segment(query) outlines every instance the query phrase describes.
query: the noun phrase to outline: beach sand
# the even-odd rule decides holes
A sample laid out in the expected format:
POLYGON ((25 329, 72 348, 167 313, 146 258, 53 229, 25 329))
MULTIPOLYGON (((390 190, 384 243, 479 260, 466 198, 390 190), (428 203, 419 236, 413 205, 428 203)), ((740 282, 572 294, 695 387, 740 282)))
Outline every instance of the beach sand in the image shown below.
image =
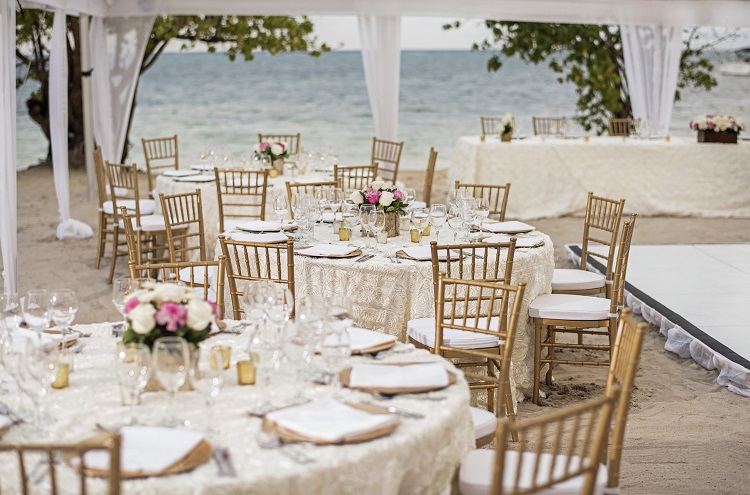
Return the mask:
MULTIPOLYGON (((663 349, 665 340, 654 327, 647 335, 637 377, 623 455, 621 485, 623 494, 750 493, 750 400, 734 394, 716 384, 717 372, 705 370, 690 359, 683 359, 663 349)), ((51 167, 36 167, 18 174, 18 260, 20 289, 70 287, 78 293, 81 308, 76 321, 82 323, 118 320, 119 316, 111 302, 111 287, 107 282, 110 259, 108 253, 98 271, 94 268, 96 239, 59 241, 55 237, 58 215, 51 167)), ((658 244, 703 242, 750 243, 750 219, 640 218, 635 229, 633 244, 658 244)), ((605 382, 606 368, 593 368, 562 366, 555 370, 556 392, 539 407, 526 402, 519 406, 519 420, 600 393, 605 382)), ((565 243, 580 242, 583 220, 578 217, 533 220, 535 226, 551 236, 555 244, 557 267, 570 266, 562 250, 565 243)), ((73 170, 70 179, 72 217, 97 228, 97 206, 87 200, 85 173, 73 170)), ((401 178, 416 188, 421 189, 421 176, 410 173, 401 178)), ((118 262, 118 275, 126 276, 126 260, 118 262)), ((438 170, 435 187, 445 182, 438 170)))

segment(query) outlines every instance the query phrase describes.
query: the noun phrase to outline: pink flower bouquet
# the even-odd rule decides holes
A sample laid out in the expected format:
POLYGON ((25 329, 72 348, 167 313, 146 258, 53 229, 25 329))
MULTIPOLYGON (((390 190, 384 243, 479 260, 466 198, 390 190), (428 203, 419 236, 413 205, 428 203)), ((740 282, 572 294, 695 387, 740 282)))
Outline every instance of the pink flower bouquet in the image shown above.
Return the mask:
POLYGON ((409 205, 406 202, 406 194, 400 189, 394 186, 386 185, 384 181, 376 180, 363 191, 354 191, 349 199, 356 205, 369 204, 375 205, 377 210, 382 210, 386 212, 395 212, 402 216, 406 214, 406 209, 409 205))
POLYGON ((690 128, 697 131, 718 132, 730 132, 738 134, 746 129, 742 118, 720 114, 707 114, 696 116, 690 123, 690 128))
POLYGON ((289 156, 289 155, 286 143, 278 141, 264 141, 254 146, 254 153, 259 156, 263 155, 267 155, 273 160, 281 159, 289 156))

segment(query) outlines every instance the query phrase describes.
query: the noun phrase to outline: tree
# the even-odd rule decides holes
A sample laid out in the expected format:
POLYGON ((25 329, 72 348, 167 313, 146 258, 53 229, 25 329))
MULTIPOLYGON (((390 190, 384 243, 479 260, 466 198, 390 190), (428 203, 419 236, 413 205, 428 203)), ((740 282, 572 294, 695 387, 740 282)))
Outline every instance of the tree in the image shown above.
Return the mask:
MULTIPOLYGON (((206 43, 210 52, 215 52, 220 45, 233 62, 239 54, 247 61, 253 60, 256 52, 265 51, 273 55, 288 52, 306 52, 316 57, 331 49, 325 44, 319 44, 313 34, 314 25, 307 17, 297 18, 278 16, 257 17, 237 16, 201 16, 183 17, 164 16, 157 17, 150 35, 140 71, 141 75, 153 67, 171 40, 182 40, 182 50, 189 50, 200 42, 206 43)), ((17 17, 17 63, 20 67, 17 85, 22 85, 27 77, 40 83, 40 87, 25 101, 31 119, 40 126, 49 141, 50 136, 48 91, 49 83, 49 58, 50 38, 54 15, 46 11, 25 9, 17 17)), ((79 25, 77 17, 68 16, 66 20, 68 47, 69 163, 73 166, 81 166, 85 163, 84 155, 79 25)), ((128 126, 129 131, 135 108, 134 102, 128 126)), ((124 155, 129 150, 126 144, 124 155)))
MULTIPOLYGON (((471 49, 495 51, 487 62, 487 70, 493 72, 501 69, 504 57, 518 56, 521 60, 535 64, 546 63, 558 75, 557 79, 560 84, 567 82, 574 85, 577 98, 575 118, 587 132, 593 130, 600 134, 606 131, 609 118, 621 118, 632 117, 632 110, 625 76, 623 52, 619 27, 606 25, 555 24, 497 21, 487 19, 485 23, 492 35, 480 43, 475 43, 471 49)), ((679 101, 680 91, 689 88, 709 90, 718 84, 711 74, 713 66, 704 56, 704 51, 715 45, 718 40, 710 43, 699 41, 699 30, 695 28, 689 31, 681 57, 677 91, 674 100, 679 101)), ((443 26, 449 29, 460 27, 460 22, 443 26)))

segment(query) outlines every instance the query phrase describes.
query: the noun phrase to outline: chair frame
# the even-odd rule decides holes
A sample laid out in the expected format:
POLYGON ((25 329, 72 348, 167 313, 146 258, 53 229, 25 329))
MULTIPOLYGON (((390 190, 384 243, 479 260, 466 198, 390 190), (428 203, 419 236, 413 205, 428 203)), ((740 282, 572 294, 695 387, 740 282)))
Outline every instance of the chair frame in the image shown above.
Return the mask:
POLYGON ((473 198, 487 198, 490 208, 489 218, 497 220, 501 222, 505 221, 508 200, 511 183, 507 183, 503 185, 477 184, 468 184, 455 181, 455 190, 463 189, 470 192, 473 198))
POLYGON ((285 143, 287 146, 287 150, 290 155, 295 155, 299 153, 301 137, 301 133, 293 134, 266 134, 258 133, 259 144, 260 143, 271 140, 285 143))
POLYGON ((218 204, 219 208, 219 232, 225 232, 225 217, 236 218, 265 220, 266 212, 266 202, 268 186, 268 170, 257 171, 233 169, 224 169, 216 168, 215 171, 218 204), (252 209, 260 212, 249 214, 230 213, 225 210, 228 206, 232 212, 239 209, 252 209), (239 202, 241 197, 252 201, 245 203, 239 202))
POLYGON ((377 166, 382 180, 395 184, 397 180, 398 172, 404 144, 403 140, 399 142, 383 140, 374 137, 372 146, 371 161, 372 166, 377 166), (394 168, 383 166, 383 164, 392 164, 394 168))
MULTIPOLYGON (((485 117, 480 117, 482 130, 482 137, 485 137, 489 135, 493 135, 496 136, 500 134, 498 130, 498 125, 500 125, 504 117, 485 117)), ((513 129, 517 129, 517 125, 515 117, 514 117, 511 124, 513 129)))
POLYGON ((632 134, 635 134, 638 128, 640 127, 641 119, 634 119, 629 117, 627 118, 610 118, 608 121, 608 135, 614 137, 628 137, 632 134))
POLYGON ((206 261, 206 250, 204 232, 203 211, 202 206, 201 191, 198 187, 195 192, 170 195, 159 194, 163 216, 165 222, 169 252, 169 261, 173 263, 187 261, 194 250, 198 252, 198 261, 206 261), (189 241, 197 236, 198 242, 197 246, 191 246, 189 241), (199 232, 190 232, 192 226, 196 226, 199 232))
POLYGON ((104 205, 107 201, 111 201, 109 192, 107 192, 108 180, 101 147, 97 147, 93 153, 95 173, 97 188, 98 204, 99 202, 97 256, 95 266, 97 270, 100 268, 101 259, 105 256, 107 241, 113 242, 113 251, 117 248, 114 244, 114 227, 117 223, 115 219, 117 215, 104 212, 104 205))
POLYGON ((235 241, 220 235, 218 238, 221 246, 222 256, 226 258, 226 272, 233 312, 233 319, 240 320, 244 311, 238 299, 244 293, 238 289, 237 281, 267 281, 287 285, 293 296, 295 295, 294 265, 294 244, 292 240, 282 243, 271 244, 235 241), (285 279, 282 274, 282 252, 286 255, 287 275, 285 279))
POLYGON ((428 208, 431 206, 431 196, 435 170, 438 153, 432 146, 430 149, 425 176, 422 194, 423 200, 428 208))
POLYGON ((532 116, 532 122, 534 134, 535 136, 540 135, 561 135, 562 131, 561 126, 565 123, 566 119, 565 117, 542 117, 532 116))
POLYGON ((334 165, 334 181, 340 181, 343 190, 349 190, 354 189, 359 190, 363 190, 377 178, 378 174, 378 164, 373 165, 356 166, 348 166, 334 165))
POLYGON ((148 176, 149 191, 153 191, 155 187, 154 182, 154 176, 165 170, 179 170, 178 138, 177 134, 169 137, 153 138, 148 139, 142 138, 142 144, 148 176), (163 161, 169 161, 165 164, 162 164, 163 161))
POLYGON ((292 207, 293 198, 294 194, 310 194, 314 192, 315 188, 320 187, 326 187, 342 189, 342 183, 341 178, 337 180, 329 181, 321 181, 317 182, 293 184, 287 181, 285 184, 286 190, 290 208, 290 216, 293 221, 294 219, 294 211, 292 207))

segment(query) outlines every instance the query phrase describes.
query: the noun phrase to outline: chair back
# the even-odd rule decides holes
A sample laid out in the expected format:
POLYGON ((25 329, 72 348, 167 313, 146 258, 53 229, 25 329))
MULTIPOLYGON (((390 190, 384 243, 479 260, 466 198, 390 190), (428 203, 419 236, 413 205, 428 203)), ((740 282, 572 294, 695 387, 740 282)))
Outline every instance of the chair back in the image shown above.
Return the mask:
POLYGON ((134 228, 132 222, 132 218, 128 213, 127 207, 120 207, 120 215, 124 227, 125 237, 128 252, 129 262, 133 262, 137 264, 142 264, 142 257, 141 246, 139 241, 138 234, 134 228))
POLYGON ((233 169, 225 169, 215 168, 217 194, 219 209, 219 232, 225 232, 225 218, 231 218, 254 219, 265 220, 265 215, 268 179, 268 170, 256 171, 233 169))
POLYGON ((563 133, 562 131, 565 123, 565 117, 540 117, 532 116, 532 120, 534 135, 559 135, 563 133))
POLYGON ((113 206, 115 225, 117 224, 119 214, 118 199, 134 199, 134 209, 130 210, 131 214, 135 221, 135 227, 140 228, 141 224, 140 199, 138 176, 137 169, 135 163, 129 165, 125 164, 114 164, 105 161, 108 180, 110 187, 110 196, 113 206))
POLYGON ((619 487, 620 465, 624 436, 636 373, 640 358, 644 337, 649 325, 643 322, 638 323, 633 317, 630 308, 624 308, 621 313, 608 376, 607 388, 619 387, 620 395, 614 413, 614 420, 607 463, 608 469, 608 488, 614 488, 619 487))
POLYGON ((398 171, 404 143, 403 141, 397 142, 382 140, 375 137, 373 140, 371 159, 371 165, 377 165, 380 176, 384 181, 395 184, 397 180, 398 171))
MULTIPOLYGON (((501 117, 480 117, 481 121, 482 131, 482 136, 485 137, 488 135, 499 135, 500 131, 503 126, 502 122, 503 118, 501 117)), ((514 116, 511 122, 512 128, 517 129, 516 121, 514 116)))
POLYGON ((9 479, 7 483, 2 483, 3 493, 38 494, 48 485, 47 492, 55 495, 59 493, 106 493, 110 495, 119 495, 121 491, 121 437, 119 433, 105 433, 76 443, 59 442, 47 443, 0 443, 0 453, 14 454, 17 471, 13 469, 12 457, 4 457, 3 468, 7 472, 17 472, 18 476, 17 480, 9 479), (96 477, 101 477, 102 473, 90 471, 86 466, 86 454, 93 451, 105 451, 109 458, 109 468, 106 474, 106 481, 96 481, 99 485, 89 487, 89 479, 96 477), (62 463, 58 462, 58 458, 63 458, 72 465, 76 466, 74 475, 57 469, 62 463), (40 475, 36 473, 37 469, 31 465, 27 457, 33 453, 35 464, 43 460, 45 469, 40 475), (106 483, 106 492, 100 483, 106 483))
POLYGON ((624 303, 625 284, 626 280, 626 274, 632 238, 635 223, 637 215, 632 213, 630 219, 623 224, 617 255, 617 259, 613 279, 613 285, 611 295, 611 307, 610 312, 613 314, 617 313, 618 308, 622 307, 624 303))
POLYGON ((577 493, 588 495, 594 494, 596 477, 606 449, 612 413, 620 390, 613 386, 605 395, 543 415, 521 421, 512 426, 506 418, 499 420, 495 438, 496 446, 495 464, 490 493, 506 495, 541 493, 550 493, 549 488, 578 476, 584 476, 583 488, 577 493), (512 431, 518 434, 517 450, 509 449, 508 434, 512 431), (550 446, 551 452, 545 452, 545 445, 550 446))
POLYGON ((142 138, 142 143, 147 170, 148 176, 149 191, 154 191, 154 177, 165 170, 175 170, 179 169, 178 139, 176 133, 175 136, 158 138, 146 139, 142 138))
POLYGON ((616 200, 595 196, 593 192, 589 192, 584 222, 584 228, 580 269, 586 270, 589 255, 606 261, 605 277, 607 281, 612 282, 616 247, 618 233, 624 207, 625 199, 616 200), (604 255, 590 250, 592 243, 608 247, 608 253, 604 255))
POLYGON ((341 180, 342 189, 347 190, 363 190, 378 177, 378 164, 373 165, 359 166, 346 166, 334 165, 334 180, 341 180))
POLYGON ((609 136, 627 137, 636 132, 640 126, 640 119, 624 118, 610 118, 608 121, 608 130, 609 136))
POLYGON ((295 295, 293 241, 289 240, 285 243, 270 244, 234 241, 220 234, 219 239, 223 255, 227 260, 226 271, 233 311, 233 319, 240 320, 244 311, 240 303, 240 299, 247 281, 267 281, 287 285, 293 296, 295 295))
POLYGON ((334 188, 343 189, 341 178, 331 181, 325 181, 306 183, 291 183, 287 181, 285 184, 290 208, 290 214, 292 221, 295 217, 294 214, 293 201, 294 197, 300 194, 308 194, 313 195, 318 188, 334 188))
POLYGON ((433 147, 430 149, 425 176, 422 197, 428 208, 431 206, 431 195, 438 152, 433 147))
POLYGON ((271 141, 282 142, 285 144, 289 154, 294 155, 299 153, 301 133, 293 134, 266 134, 258 133, 259 144, 265 141, 271 141))
POLYGON ((202 203, 200 189, 196 189, 196 192, 171 195, 159 194, 163 216, 165 222, 170 259, 171 263, 189 261, 191 257, 196 256, 199 261, 206 261, 206 255, 202 203))
POLYGON ((101 147, 97 147, 93 152, 93 156, 98 198, 99 208, 103 208, 104 203, 109 200, 109 196, 107 188, 108 186, 108 181, 101 147))
POLYGON ((462 189, 474 198, 486 198, 489 204, 490 210, 489 218, 497 220, 501 222, 505 220, 509 192, 511 184, 507 183, 503 185, 475 184, 463 184, 456 180, 454 189, 458 190, 462 189))

